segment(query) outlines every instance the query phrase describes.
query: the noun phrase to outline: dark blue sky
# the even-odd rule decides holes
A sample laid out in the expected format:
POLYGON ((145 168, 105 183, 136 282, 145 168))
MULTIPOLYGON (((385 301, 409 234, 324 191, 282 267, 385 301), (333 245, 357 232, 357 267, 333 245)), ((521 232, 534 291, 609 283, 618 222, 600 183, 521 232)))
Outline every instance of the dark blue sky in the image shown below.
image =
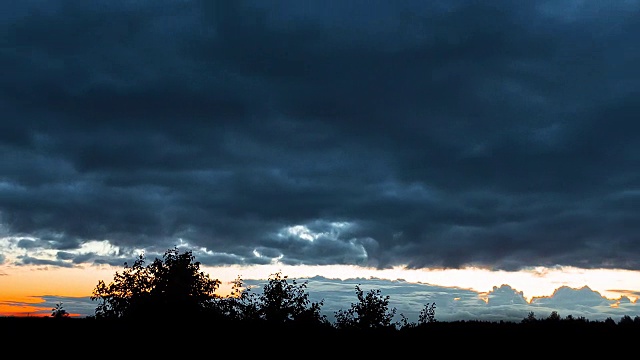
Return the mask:
POLYGON ((634 2, 564 1, 91 1, 21 0, 0 3, 0 212, 0 234, 22 251, 17 264, 41 264, 37 249, 56 250, 54 265, 105 263, 122 265, 122 258, 75 251, 87 242, 107 240, 125 255, 142 248, 159 255, 181 239, 195 249, 208 249, 197 257, 205 265, 269 263, 276 259, 287 265, 355 264, 385 268, 402 264, 412 268, 477 266, 497 270, 516 270, 536 266, 573 266, 583 268, 640 269, 640 67, 640 5, 634 2))

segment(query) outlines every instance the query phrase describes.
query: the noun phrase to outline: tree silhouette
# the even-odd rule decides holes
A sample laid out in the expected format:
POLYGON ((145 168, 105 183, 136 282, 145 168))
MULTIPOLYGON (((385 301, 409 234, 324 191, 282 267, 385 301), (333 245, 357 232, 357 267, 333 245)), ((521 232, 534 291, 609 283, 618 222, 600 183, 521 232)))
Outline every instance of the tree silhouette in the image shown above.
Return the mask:
POLYGON ((200 262, 195 262, 191 250, 182 253, 175 247, 166 251, 162 260, 156 258, 153 263, 145 266, 145 255, 140 255, 133 265, 124 264, 125 268, 122 273, 116 272, 113 281, 107 285, 101 279, 93 292, 90 300, 98 300, 99 304, 95 310, 95 318, 156 318, 174 316, 185 318, 208 312, 211 308, 211 303, 218 297, 215 293, 220 284, 219 280, 210 278, 208 274, 200 272, 200 262))
POLYGON ((536 322, 537 320, 534 312, 532 311, 530 311, 527 316, 526 318, 522 319, 522 321, 520 322, 524 323, 531 324, 536 322))
POLYGON ((268 281, 264 286, 261 294, 253 293, 250 288, 243 287, 243 280, 239 276, 233 283, 232 292, 230 296, 218 300, 218 307, 227 318, 254 322, 258 321, 274 325, 290 324, 305 325, 331 325, 325 315, 320 314, 323 301, 317 302, 311 302, 307 289, 308 282, 299 283, 294 279, 289 283, 287 276, 283 276, 281 272, 277 272, 269 277, 268 281))
MULTIPOLYGON (((401 313, 402 321, 392 324, 397 309, 389 307, 389 296, 383 296, 380 290, 362 291, 360 283, 354 287, 358 301, 348 309, 335 311, 335 323, 331 324, 321 312, 324 301, 311 302, 307 289, 308 282, 299 283, 295 280, 290 280, 280 272, 270 275, 261 293, 254 293, 250 287, 245 287, 241 276, 234 280, 231 294, 224 297, 215 294, 221 283, 201 271, 191 251, 180 253, 176 247, 165 252, 162 260, 157 258, 145 267, 145 255, 140 255, 131 267, 125 261, 123 273, 116 272, 113 281, 107 284, 100 279, 90 299, 98 302, 93 319, 109 319, 162 320, 164 324, 171 324, 171 329, 182 329, 164 320, 168 317, 196 320, 223 320, 216 323, 218 329, 232 336, 243 334, 258 335, 262 333, 247 333, 246 330, 279 330, 293 329, 290 335, 311 334, 297 325, 304 325, 306 330, 337 330, 386 330, 381 332, 366 332, 370 335, 377 333, 386 336, 399 329, 401 333, 421 336, 444 331, 495 329, 499 326, 507 331, 515 330, 514 324, 473 321, 464 321, 447 324, 437 322, 435 318, 435 303, 427 303, 420 312, 418 324, 412 323, 401 313)), ((602 331, 617 328, 640 329, 640 317, 623 316, 618 324, 610 317, 603 321, 592 322, 583 317, 574 318, 571 314, 564 319, 554 310, 546 319, 537 319, 532 310, 520 323, 520 328, 529 331, 550 333, 557 330, 580 328, 602 331)), ((52 310, 51 318, 64 318, 70 316, 59 302, 52 310)), ((168 331, 167 335, 173 336, 181 333, 168 331)), ((157 335, 163 330, 153 328, 157 335)), ((120 322, 108 322, 119 326, 120 322)))
POLYGON ((326 323, 326 316, 320 314, 321 307, 323 306, 323 301, 316 303, 311 302, 308 294, 306 290, 308 282, 298 284, 294 278, 289 284, 286 276, 283 276, 281 272, 277 272, 269 277, 269 281, 263 286, 263 292, 260 296, 260 307, 263 318, 268 321, 274 323, 282 323, 291 321, 301 323, 326 323))
POLYGON ((230 295, 223 297, 217 299, 215 307, 221 316, 232 321, 260 320, 258 304, 254 299, 254 297, 249 288, 245 288, 242 278, 239 275, 232 283, 232 290, 230 295))
POLYGON ((350 308, 346 310, 341 309, 335 312, 336 321, 335 326, 339 329, 386 329, 392 327, 392 320, 396 313, 396 308, 389 309, 389 296, 382 296, 380 289, 373 289, 365 294, 358 283, 355 288, 356 294, 358 299, 358 303, 352 303, 350 308))
POLYGON ((551 322, 557 323, 558 322, 561 320, 561 317, 557 311, 552 311, 548 317, 547 316, 546 321, 551 322))

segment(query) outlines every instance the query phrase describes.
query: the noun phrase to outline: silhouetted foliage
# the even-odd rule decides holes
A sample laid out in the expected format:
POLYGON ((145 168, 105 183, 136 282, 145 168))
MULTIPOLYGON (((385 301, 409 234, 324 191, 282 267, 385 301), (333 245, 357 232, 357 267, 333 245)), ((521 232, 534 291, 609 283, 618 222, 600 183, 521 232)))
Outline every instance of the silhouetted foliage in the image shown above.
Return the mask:
POLYGON ((557 311, 552 311, 549 316, 548 316, 546 320, 552 322, 559 322, 561 319, 561 317, 557 311))
POLYGON ((259 312, 257 306, 258 304, 252 301, 250 289, 243 288, 243 281, 239 275, 233 282, 231 294, 225 297, 217 298, 215 307, 221 316, 232 321, 237 321, 251 319, 259 320, 259 312))
MULTIPOLYGON (((118 326, 120 319, 177 319, 201 321, 219 320, 209 323, 226 334, 242 334, 243 338, 273 334, 272 329, 281 335, 311 334, 308 330, 318 330, 325 334, 339 330, 340 336, 332 339, 355 340, 350 336, 366 332, 368 340, 378 334, 383 336, 378 339, 389 339, 389 334, 401 333, 418 340, 437 335, 457 336, 463 332, 467 334, 478 334, 509 335, 520 329, 521 335, 560 334, 568 330, 583 330, 581 334, 587 334, 587 329, 596 335, 619 329, 640 331, 640 317, 623 316, 618 324, 612 319, 591 322, 583 317, 574 318, 571 314, 562 319, 556 310, 547 317, 539 320, 532 311, 520 322, 457 321, 444 323, 436 320, 435 313, 436 303, 426 303, 419 314, 418 323, 411 323, 402 313, 400 322, 392 323, 397 309, 389 307, 390 297, 382 295, 381 290, 362 291, 360 283, 354 288, 358 301, 348 309, 336 311, 334 325, 320 312, 325 301, 311 302, 307 290, 308 282, 298 283, 279 272, 271 275, 260 293, 254 293, 252 288, 246 287, 240 275, 233 282, 231 294, 224 297, 214 294, 221 283, 200 271, 200 266, 190 250, 181 254, 175 247, 166 251, 162 260, 157 259, 146 267, 144 255, 140 255, 131 267, 126 262, 123 273, 116 272, 113 281, 107 285, 104 281, 99 281, 90 299, 100 301, 93 316, 87 317, 77 329, 95 329, 94 325, 98 323, 102 332, 110 325, 118 326)), ((69 316, 61 302, 52 309, 51 318, 65 318, 69 316)), ((163 330, 175 334, 185 328, 176 327, 173 322, 163 322, 172 326, 154 332, 160 335, 163 330)), ((74 321, 48 321, 56 326, 55 331, 59 331, 74 321)))
POLYGON ((622 316, 618 323, 618 325, 624 326, 627 327, 631 326, 634 324, 634 320, 629 315, 626 315, 622 316))
POLYGON ((436 306, 435 302, 430 304, 429 303, 425 304, 424 308, 421 311, 419 315, 419 319, 418 323, 421 324, 426 324, 433 323, 437 321, 435 317, 435 310, 436 306))
POLYGON ((415 328, 419 326, 423 326, 437 322, 435 315, 435 310, 436 306, 435 302, 425 304, 419 315, 418 322, 410 322, 404 314, 400 314, 401 319, 396 323, 396 327, 402 330, 406 330, 415 328))
POLYGON ((527 316, 527 317, 522 320, 522 323, 527 323, 532 324, 530 323, 535 323, 537 320, 533 311, 530 311, 527 316))
POLYGON ((335 312, 336 322, 336 327, 340 329, 386 329, 392 327, 392 320, 396 313, 396 308, 389 309, 389 296, 382 296, 380 289, 373 289, 365 293, 360 287, 359 283, 355 288, 356 294, 358 299, 358 303, 352 303, 350 308, 346 310, 341 309, 335 312))
POLYGON ((286 277, 279 272, 271 275, 260 296, 260 306, 261 314, 265 320, 275 323, 283 323, 288 321, 307 322, 323 322, 326 318, 319 313, 324 301, 317 303, 312 303, 306 290, 308 283, 306 282, 298 284, 294 278, 289 284, 286 277))
POLYGON ((314 325, 330 326, 326 316, 321 314, 322 301, 312 303, 306 290, 309 282, 299 283, 294 279, 289 283, 286 277, 279 272, 270 276, 261 294, 253 293, 250 288, 244 288, 242 279, 238 277, 234 282, 231 296, 218 300, 220 312, 228 318, 248 322, 264 322, 274 325, 290 324, 303 325, 314 325))
POLYGON ((69 316, 68 312, 63 308, 63 304, 58 302, 52 310, 51 318, 52 317, 57 319, 62 318, 68 318, 69 316))
POLYGON ((91 299, 100 301, 95 311, 95 317, 100 318, 155 318, 171 316, 187 317, 202 313, 211 308, 211 302, 217 297, 215 293, 221 282, 200 271, 200 262, 195 262, 191 250, 181 254, 175 247, 166 251, 162 260, 156 258, 153 263, 144 267, 145 259, 144 255, 140 255, 130 268, 126 262, 123 273, 116 272, 113 282, 106 285, 101 279, 95 289, 91 299))

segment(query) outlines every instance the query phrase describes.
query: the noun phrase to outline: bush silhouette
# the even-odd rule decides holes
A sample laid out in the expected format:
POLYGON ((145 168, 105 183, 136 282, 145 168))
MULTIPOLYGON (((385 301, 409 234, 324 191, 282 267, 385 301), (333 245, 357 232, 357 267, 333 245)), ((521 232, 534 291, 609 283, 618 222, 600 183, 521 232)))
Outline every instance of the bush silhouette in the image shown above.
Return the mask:
POLYGON ((61 303, 57 303, 53 309, 51 310, 52 312, 51 317, 58 319, 61 318, 68 318, 69 316, 68 312, 63 308, 63 304, 61 303))

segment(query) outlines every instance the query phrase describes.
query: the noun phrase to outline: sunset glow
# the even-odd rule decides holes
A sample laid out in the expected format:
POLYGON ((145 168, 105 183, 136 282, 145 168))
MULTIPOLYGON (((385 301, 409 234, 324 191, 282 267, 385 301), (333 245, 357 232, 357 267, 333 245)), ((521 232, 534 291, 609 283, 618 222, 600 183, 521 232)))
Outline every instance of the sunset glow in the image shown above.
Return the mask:
POLYGON ((225 297, 238 277, 257 293, 272 274, 308 280, 310 297, 325 304, 328 318, 352 301, 360 286, 387 294, 392 305, 412 319, 419 318, 421 305, 437 303, 438 320, 520 320, 530 314, 609 319, 640 316, 640 133, 638 25, 640 2, 556 1, 340 1, 60 0, 0 1, 1 54, 3 69, 0 85, 0 315, 47 316, 56 305, 75 316, 92 316, 97 305, 90 298, 99 281, 111 282, 115 273, 143 257, 148 264, 173 249, 191 252, 203 271, 222 282, 218 294, 225 297))
MULTIPOLYGON (((292 279, 310 278, 319 274, 326 278, 343 280, 356 278, 369 279, 404 280, 411 282, 469 289, 478 293, 478 297, 488 302, 487 294, 494 288, 508 283, 514 290, 522 291, 526 300, 530 301, 535 297, 546 297, 552 295, 555 290, 561 286, 576 288, 587 286, 600 293, 605 297, 614 300, 626 295, 634 303, 637 299, 640 291, 637 287, 640 282, 640 272, 615 270, 588 270, 572 268, 550 269, 540 268, 518 272, 490 271, 476 268, 441 270, 408 270, 400 268, 385 270, 366 269, 352 266, 286 266, 277 264, 248 267, 203 267, 202 271, 222 282, 217 294, 227 296, 231 291, 231 282, 239 276, 243 279, 265 279, 270 275, 279 272, 292 279)), ((123 267, 106 267, 60 268, 2 266, 0 270, 0 286, 2 293, 0 300, 0 316, 22 315, 27 317, 37 311, 50 312, 52 306, 40 307, 44 301, 40 296, 51 295, 70 297, 89 297, 100 279, 108 283, 113 280, 116 271, 122 272, 123 267)))

